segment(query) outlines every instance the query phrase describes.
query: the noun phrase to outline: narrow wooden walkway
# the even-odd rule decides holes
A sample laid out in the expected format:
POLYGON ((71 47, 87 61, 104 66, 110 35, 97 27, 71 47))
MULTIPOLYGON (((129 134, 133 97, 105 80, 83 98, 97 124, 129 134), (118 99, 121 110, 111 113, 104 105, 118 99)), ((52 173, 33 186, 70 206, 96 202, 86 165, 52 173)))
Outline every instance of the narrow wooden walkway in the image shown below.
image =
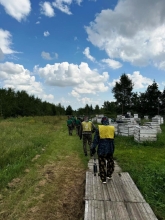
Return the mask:
POLYGON ((93 171, 93 159, 91 159, 88 164, 89 169, 86 173, 86 177, 85 200, 85 207, 84 220, 157 220, 157 219, 151 208, 148 203, 147 203, 138 189, 130 176, 128 172, 122 172, 119 166, 115 162, 115 172, 113 173, 112 180, 108 180, 106 185, 101 183, 98 175, 94 176, 93 171))

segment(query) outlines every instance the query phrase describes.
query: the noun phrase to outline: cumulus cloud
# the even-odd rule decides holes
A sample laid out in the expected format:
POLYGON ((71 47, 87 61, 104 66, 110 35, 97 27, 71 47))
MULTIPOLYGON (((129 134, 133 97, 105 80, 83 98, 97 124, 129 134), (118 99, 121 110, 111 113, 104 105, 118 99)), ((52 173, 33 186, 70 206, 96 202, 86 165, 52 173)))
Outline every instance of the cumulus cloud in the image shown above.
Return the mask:
MULTIPOLYGON (((153 82, 153 80, 147 77, 142 76, 139 71, 134 71, 133 74, 126 74, 132 81, 134 85, 133 88, 136 92, 137 91, 141 89, 144 89, 148 87, 149 84, 150 86, 153 82)), ((112 87, 114 87, 117 81, 118 83, 120 80, 120 78, 116 79, 115 79, 112 81, 113 82, 108 84, 112 87)))
POLYGON ((109 67, 111 67, 113 69, 117 69, 122 67, 122 64, 119 62, 112 59, 102 59, 102 62, 107 63, 109 67))
POLYGON ((165 16, 164 12, 165 8, 165 1, 161 0, 133 0, 126 0, 124 1, 119 1, 114 10, 109 9, 103 10, 97 14, 95 20, 93 21, 87 26, 85 28, 88 35, 88 40, 94 45, 101 49, 106 51, 107 55, 112 59, 120 59, 123 61, 129 62, 134 65, 140 66, 144 66, 150 64, 155 65, 165 70, 164 64, 162 65, 160 64, 164 61, 165 53, 165 16))
POLYGON ((43 59, 50 60, 57 58, 58 58, 58 54, 56 53, 55 52, 53 56, 50 55, 50 53, 43 51, 42 50, 41 56, 43 59))
POLYGON ((15 89, 19 91, 25 90, 28 94, 36 95, 36 96, 44 99, 48 98, 47 99, 51 100, 53 99, 53 95, 49 94, 50 95, 45 94, 43 90, 42 85, 39 81, 38 83, 35 78, 29 70, 25 69, 23 65, 17 64, 12 63, 14 62, 6 62, 4 63, 0 63, 0 79, 2 83, 3 81, 3 87, 6 88, 10 88, 8 87, 15 89))
POLYGON ((3 54, 11 54, 16 52, 11 49, 12 41, 12 36, 9 31, 5 30, 4 30, 0 28, 0 39, 1 51, 3 51, 3 54))
POLYGON ((4 54, 1 48, 0 49, 0 60, 3 60, 4 58, 4 54))
POLYGON ((16 0, 18 1, 10 0, 0 0, 0 3, 3 7, 4 5, 4 8, 7 14, 8 14, 14 18, 18 21, 20 22, 21 20, 26 18, 30 13, 31 9, 31 5, 30 0, 16 0))
POLYGON ((36 24, 40 24, 40 21, 37 21, 36 24))
POLYGON ((54 17, 55 15, 54 9, 53 8, 50 2, 43 2, 45 3, 41 2, 40 4, 40 8, 41 14, 45 14, 43 15, 50 17, 54 17))
POLYGON ((128 76, 132 81, 134 85, 134 89, 137 90, 135 89, 139 90, 138 89, 146 88, 147 86, 152 84, 153 82, 153 80, 147 77, 142 76, 139 71, 135 71, 131 76, 131 74, 127 74, 128 76))
POLYGON ((45 31, 44 34, 45 37, 49 36, 51 34, 47 31, 45 31))
POLYGON ((84 55, 90 60, 94 62, 95 60, 95 58, 94 57, 90 55, 90 50, 88 46, 86 49, 85 47, 85 50, 83 52, 84 55))
POLYGON ((95 94, 99 92, 104 92, 108 90, 109 89, 108 85, 106 85, 109 78, 108 72, 104 72, 101 74, 98 73, 97 70, 91 70, 88 65, 87 63, 81 63, 80 65, 70 64, 68 62, 64 62, 62 63, 56 63, 53 65, 48 64, 44 67, 42 68, 38 66, 34 66, 34 72, 39 74, 40 76, 41 77, 45 79, 46 84, 53 86, 64 87, 73 87, 71 94, 75 97, 79 97, 79 95, 84 94, 95 94))

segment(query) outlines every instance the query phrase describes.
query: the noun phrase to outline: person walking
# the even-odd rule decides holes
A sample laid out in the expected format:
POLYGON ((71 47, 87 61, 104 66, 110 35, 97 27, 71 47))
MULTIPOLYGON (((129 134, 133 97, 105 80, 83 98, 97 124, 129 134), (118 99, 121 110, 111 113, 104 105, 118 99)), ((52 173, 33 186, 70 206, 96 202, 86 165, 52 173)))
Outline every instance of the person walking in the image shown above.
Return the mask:
POLYGON ((72 116, 68 116, 67 124, 68 128, 69 135, 72 135, 73 127, 73 121, 71 117, 72 116))
POLYGON ((96 147, 98 146, 97 151, 99 166, 99 171, 100 179, 102 183, 106 183, 106 179, 111 179, 112 175, 112 174, 114 171, 114 161, 113 156, 115 148, 114 142, 115 132, 115 127, 109 125, 109 119, 105 116, 104 116, 101 121, 101 124, 103 125, 98 125, 98 128, 95 133, 92 145, 91 146, 91 151, 90 153, 92 157, 94 155, 96 151, 96 147))
POLYGON ((90 149, 92 142, 92 133, 94 133, 96 129, 96 128, 92 122, 90 121, 88 121, 88 117, 84 117, 84 121, 82 122, 81 123, 80 130, 79 134, 80 140, 83 139, 83 148, 85 156, 88 156, 87 151, 87 144, 89 145, 89 149, 90 149))
POLYGON ((77 118, 75 122, 76 129, 76 133, 79 137, 80 130, 81 122, 80 118, 77 118))

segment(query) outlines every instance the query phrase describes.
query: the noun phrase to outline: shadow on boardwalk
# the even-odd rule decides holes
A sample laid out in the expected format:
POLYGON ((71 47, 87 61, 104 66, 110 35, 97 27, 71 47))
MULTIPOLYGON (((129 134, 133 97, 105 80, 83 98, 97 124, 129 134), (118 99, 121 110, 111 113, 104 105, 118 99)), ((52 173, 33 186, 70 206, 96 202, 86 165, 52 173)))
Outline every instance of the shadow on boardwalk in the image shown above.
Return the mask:
POLYGON ((157 219, 151 208, 148 203, 147 203, 138 189, 130 176, 128 172, 122 172, 119 166, 115 162, 115 171, 112 176, 112 180, 107 180, 107 184, 103 184, 101 183, 98 175, 94 176, 93 171, 93 160, 91 159, 88 164, 89 169, 86 173, 85 201, 85 207, 84 220, 157 220, 157 219))

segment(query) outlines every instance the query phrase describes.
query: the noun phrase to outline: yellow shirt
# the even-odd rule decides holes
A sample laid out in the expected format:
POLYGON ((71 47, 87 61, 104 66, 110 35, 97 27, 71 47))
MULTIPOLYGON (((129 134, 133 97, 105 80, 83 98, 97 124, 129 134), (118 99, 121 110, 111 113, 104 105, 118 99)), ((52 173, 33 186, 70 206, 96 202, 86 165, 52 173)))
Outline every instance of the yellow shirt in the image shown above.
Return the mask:
POLYGON ((109 138, 114 139, 115 127, 113 126, 106 125, 108 126, 102 125, 98 125, 99 131, 100 139, 109 138))
POLYGON ((92 122, 88 121, 90 122, 87 122, 83 121, 82 123, 82 127, 83 131, 92 131, 92 122))

